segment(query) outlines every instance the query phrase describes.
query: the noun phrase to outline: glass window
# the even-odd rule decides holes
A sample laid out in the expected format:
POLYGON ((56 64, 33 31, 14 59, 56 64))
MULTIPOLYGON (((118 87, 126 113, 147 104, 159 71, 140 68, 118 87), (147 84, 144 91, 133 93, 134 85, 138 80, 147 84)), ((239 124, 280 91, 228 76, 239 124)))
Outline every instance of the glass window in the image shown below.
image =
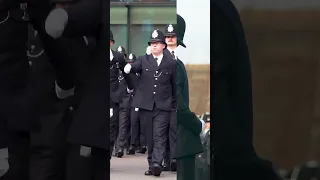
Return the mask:
POLYGON ((128 36, 127 29, 128 31, 127 20, 127 14, 128 12, 126 7, 114 7, 110 8, 110 19, 111 23, 110 28, 112 30, 115 42, 115 43, 112 47, 115 51, 118 46, 122 46, 127 50, 128 50, 128 46, 127 39, 128 41, 128 36))
POLYGON ((165 28, 166 24, 175 23, 176 21, 176 7, 131 7, 130 12, 130 40, 129 38, 130 43, 129 47, 131 52, 137 55, 143 55, 146 51, 147 43, 149 40, 150 33, 155 29, 159 29, 163 31, 165 28))
POLYGON ((127 29, 128 29, 127 25, 111 25, 110 29, 112 30, 115 42, 115 44, 111 47, 114 51, 119 46, 123 46, 128 54, 128 45, 127 41, 128 37, 127 29))

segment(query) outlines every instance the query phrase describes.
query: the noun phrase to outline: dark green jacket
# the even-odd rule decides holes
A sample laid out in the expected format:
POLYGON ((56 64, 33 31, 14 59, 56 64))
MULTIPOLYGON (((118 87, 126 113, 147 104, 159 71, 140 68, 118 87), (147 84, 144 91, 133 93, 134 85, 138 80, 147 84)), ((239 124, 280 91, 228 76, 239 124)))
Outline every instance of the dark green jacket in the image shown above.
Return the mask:
POLYGON ((177 116, 177 129, 178 127, 177 136, 177 158, 181 158, 190 155, 194 155, 203 152, 203 149, 200 138, 200 134, 202 130, 202 125, 198 118, 194 113, 190 111, 188 103, 189 99, 189 95, 188 80, 186 70, 184 64, 179 59, 177 62, 177 69, 176 73, 177 77, 177 99, 178 103, 177 116))

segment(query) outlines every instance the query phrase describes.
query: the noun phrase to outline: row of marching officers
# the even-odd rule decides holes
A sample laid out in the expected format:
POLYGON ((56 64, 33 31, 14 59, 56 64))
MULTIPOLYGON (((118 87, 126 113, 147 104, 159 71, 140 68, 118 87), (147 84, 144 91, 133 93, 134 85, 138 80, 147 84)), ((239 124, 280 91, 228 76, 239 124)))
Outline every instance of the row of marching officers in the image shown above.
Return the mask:
MULTIPOLYGON (((118 86, 118 72, 112 71, 106 71, 110 64, 106 59, 109 54, 108 47, 109 22, 102 17, 108 17, 109 11, 107 1, 79 1, 75 3, 70 0, 45 0, 41 1, 27 0, 0 0, 0 83, 2 84, 0 92, 0 180, 105 180, 110 178, 110 143, 112 143, 109 112, 105 111, 111 106, 116 109, 117 105, 113 101, 109 101, 109 97, 118 86), (91 8, 96 15, 82 27, 75 25, 72 17, 79 6, 91 8), (59 26, 59 23, 63 23, 66 27, 59 26), (29 49, 26 53, 26 44, 28 44, 29 49), (63 28, 58 32, 56 28, 63 28), (106 81, 106 76, 110 81, 106 81)), ((115 60, 120 67, 124 68, 125 61, 118 53, 114 53, 115 60)), ((132 92, 133 87, 129 76, 125 75, 130 92, 132 92)), ((86 19, 87 13, 80 13, 77 18, 86 19)))
MULTIPOLYGON (((116 94, 119 86, 118 77, 120 68, 128 85, 127 92, 133 94, 134 87, 129 72, 135 72, 140 73, 139 86, 136 87, 132 101, 132 106, 138 108, 141 119, 149 127, 162 127, 160 128, 146 128, 147 138, 149 169, 145 174, 159 176, 162 170, 161 164, 164 158, 167 140, 167 129, 169 116, 177 109, 175 70, 176 63, 166 48, 165 38, 161 31, 156 30, 152 33, 149 44, 152 48, 152 55, 139 57, 132 66, 127 64, 121 54, 112 50, 108 51, 109 43, 109 23, 107 19, 109 12, 107 1, 93 0, 84 0, 74 3, 45 1, 18 1, 0 0, 0 40, 0 77, 0 83, 6 85, 1 88, 0 128, 5 138, 1 140, 1 151, 5 151, 4 147, 8 147, 8 164, 5 153, 1 153, 0 160, 7 167, 4 171, 9 170, 1 179, 26 180, 62 179, 73 180, 104 180, 110 177, 109 171, 111 154, 116 137, 117 126, 116 117, 120 107, 116 94), (31 63, 28 63, 25 48, 27 43, 29 23, 37 30, 29 36, 39 36, 45 53, 40 53, 35 56, 31 54, 36 51, 37 45, 31 43, 29 52, 31 63), (110 53, 110 63, 106 61, 110 53), (37 62, 45 64, 38 66, 37 62), (109 82, 104 79, 109 76, 109 82), (105 110, 110 108, 110 113, 105 110)), ((198 119, 190 129, 197 128, 192 136, 198 139, 201 128, 201 124, 198 119)), ((194 166, 194 155, 190 158, 184 158, 181 164, 187 168, 190 164, 194 166)), ((177 151, 188 151, 191 149, 177 148, 177 151)), ((179 163, 182 159, 177 159, 179 173, 179 163)), ((189 135, 184 137, 190 141, 189 135)))
MULTIPOLYGON (((176 72, 177 60, 181 62, 174 53, 179 45, 185 47, 182 41, 177 39, 177 25, 168 24, 163 34, 160 30, 154 30, 151 34, 148 43, 147 54, 137 57, 133 54, 127 55, 124 48, 120 46, 116 49, 127 59, 128 64, 125 66, 124 71, 135 79, 134 93, 127 93, 125 81, 119 88, 118 94, 121 98, 120 102, 118 129, 117 143, 115 145, 115 156, 120 157, 124 156, 124 149, 127 148, 127 154, 131 155, 135 153, 136 148, 138 147, 138 152, 143 153, 147 150, 144 145, 146 139, 148 154, 148 161, 149 167, 145 174, 146 175, 160 176, 162 171, 177 171, 176 152, 177 130, 177 105, 176 72)), ((123 82, 123 72, 119 70, 119 82, 123 82)), ((110 39, 114 44, 112 31, 110 39)), ((116 116, 113 112, 114 118, 116 116)))

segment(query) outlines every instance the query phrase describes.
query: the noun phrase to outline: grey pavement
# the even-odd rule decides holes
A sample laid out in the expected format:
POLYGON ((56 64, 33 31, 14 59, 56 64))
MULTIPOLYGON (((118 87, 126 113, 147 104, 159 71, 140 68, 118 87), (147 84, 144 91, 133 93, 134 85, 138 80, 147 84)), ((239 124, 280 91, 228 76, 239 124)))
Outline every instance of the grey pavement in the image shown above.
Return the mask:
POLYGON ((112 156, 110 174, 111 172, 110 179, 113 180, 151 180, 155 179, 168 180, 176 180, 176 173, 170 172, 163 172, 160 177, 149 176, 145 176, 144 173, 147 169, 148 168, 146 155, 137 154, 135 155, 125 155, 124 157, 120 158, 113 157, 112 156))

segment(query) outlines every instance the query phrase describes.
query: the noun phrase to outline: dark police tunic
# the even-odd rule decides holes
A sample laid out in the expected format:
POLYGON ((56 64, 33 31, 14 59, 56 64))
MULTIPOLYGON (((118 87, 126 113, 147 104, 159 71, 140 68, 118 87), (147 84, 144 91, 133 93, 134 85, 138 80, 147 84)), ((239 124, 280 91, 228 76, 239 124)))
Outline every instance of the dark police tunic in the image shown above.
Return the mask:
MULTIPOLYGON (((118 76, 119 84, 119 88, 118 92, 121 97, 122 97, 121 101, 119 105, 120 110, 119 111, 119 132, 117 140, 117 145, 118 150, 123 151, 123 150, 130 139, 129 140, 130 134, 130 124, 131 126, 130 120, 131 106, 132 98, 132 94, 127 93, 127 84, 125 80, 124 79, 123 72, 119 70, 119 78, 118 76)), ((133 77, 130 79, 133 79, 135 75, 129 74, 133 77)))
POLYGON ((172 111, 175 111, 176 107, 175 98, 176 100, 176 63, 170 55, 164 54, 162 60, 159 66, 152 55, 148 55, 140 56, 135 63, 132 64, 131 73, 140 73, 139 85, 133 98, 132 105, 133 108, 139 108, 141 118, 146 125, 147 129, 148 158, 149 168, 153 166, 155 163, 159 165, 162 163, 166 145, 168 128, 170 116, 172 111))

